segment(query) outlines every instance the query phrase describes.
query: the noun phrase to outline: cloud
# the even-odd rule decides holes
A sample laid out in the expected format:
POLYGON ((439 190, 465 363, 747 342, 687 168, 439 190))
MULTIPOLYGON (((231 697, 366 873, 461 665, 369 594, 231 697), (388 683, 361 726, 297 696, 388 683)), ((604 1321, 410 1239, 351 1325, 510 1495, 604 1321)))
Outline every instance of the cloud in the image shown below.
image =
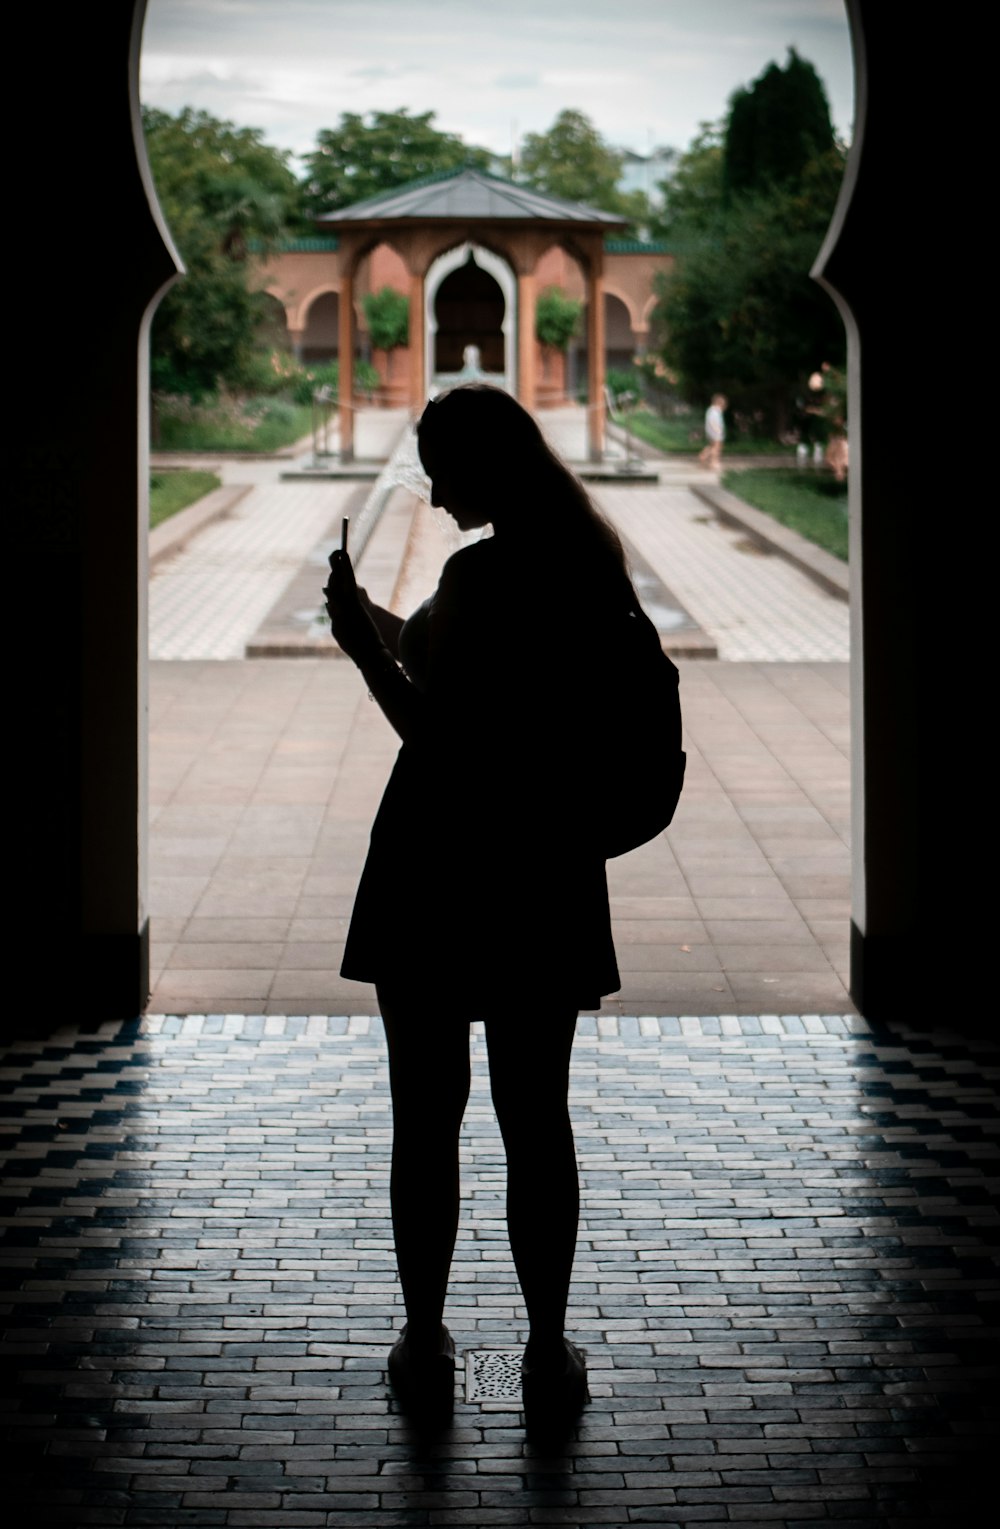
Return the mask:
POLYGON ((360 81, 373 82, 391 79, 399 79, 406 71, 399 66, 389 67, 382 65, 368 65, 350 69, 347 73, 347 78, 360 81))
POLYGON ((343 111, 397 110, 434 111, 437 126, 502 153, 509 149, 515 116, 518 132, 546 131, 562 108, 579 107, 611 142, 645 151, 651 141, 685 148, 703 121, 721 118, 732 90, 755 79, 771 60, 782 61, 791 42, 819 71, 829 92, 834 119, 841 131, 849 131, 853 112, 853 72, 844 0, 675 0, 574 0, 571 21, 569 0, 506 0, 502 10, 471 0, 255 0, 148 0, 142 58, 142 100, 173 113, 187 104, 264 131, 269 141, 300 154, 310 149, 317 129, 335 124, 343 111))
POLYGON ((492 83, 497 89, 509 90, 531 89, 541 87, 542 79, 538 73, 511 73, 494 77, 492 83))

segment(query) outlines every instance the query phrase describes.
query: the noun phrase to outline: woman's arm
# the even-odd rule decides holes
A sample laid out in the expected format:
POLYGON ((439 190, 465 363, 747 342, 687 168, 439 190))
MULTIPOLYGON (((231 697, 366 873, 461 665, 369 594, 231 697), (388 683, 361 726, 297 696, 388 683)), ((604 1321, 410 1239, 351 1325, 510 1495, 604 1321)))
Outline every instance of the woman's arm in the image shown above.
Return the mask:
POLYGON ((388 610, 373 603, 363 587, 358 587, 359 599, 375 625, 385 646, 394 657, 399 657, 399 636, 403 623, 403 618, 388 610))
POLYGON ((349 558, 336 550, 330 557, 331 573, 325 591, 332 632, 338 643, 360 670, 371 695, 379 704, 387 719, 405 743, 413 737, 423 711, 423 698, 399 667, 393 654, 382 638, 374 617, 360 597, 349 558))

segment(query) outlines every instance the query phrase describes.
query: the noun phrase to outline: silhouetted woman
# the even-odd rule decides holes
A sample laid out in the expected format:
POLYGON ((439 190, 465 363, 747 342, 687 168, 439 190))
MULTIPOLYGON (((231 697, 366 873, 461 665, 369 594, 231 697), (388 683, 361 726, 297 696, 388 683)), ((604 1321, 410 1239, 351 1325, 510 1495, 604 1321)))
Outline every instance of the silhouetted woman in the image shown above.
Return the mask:
POLYGON ((417 426, 419 455, 432 484, 432 498, 466 531, 491 525, 494 531, 449 558, 435 594, 405 622, 367 601, 344 554, 333 553, 327 596, 332 629, 403 742, 376 819, 347 939, 342 975, 375 983, 387 1037, 394 1126, 391 1180, 392 1220, 407 1322, 389 1357, 390 1376, 403 1407, 419 1413, 451 1408, 455 1350, 442 1318, 459 1210, 459 1131, 470 1085, 469 1022, 484 1020, 494 1105, 507 1154, 507 1229, 531 1328, 522 1369, 528 1429, 571 1420, 587 1400, 585 1359, 563 1334, 578 1218, 578 1177, 567 1100, 570 1053, 578 1010, 594 1008, 619 986, 599 833, 601 758, 611 720, 593 694, 603 623, 635 602, 620 543, 576 479, 549 449, 532 417, 500 389, 478 384, 453 389, 429 403, 417 426))

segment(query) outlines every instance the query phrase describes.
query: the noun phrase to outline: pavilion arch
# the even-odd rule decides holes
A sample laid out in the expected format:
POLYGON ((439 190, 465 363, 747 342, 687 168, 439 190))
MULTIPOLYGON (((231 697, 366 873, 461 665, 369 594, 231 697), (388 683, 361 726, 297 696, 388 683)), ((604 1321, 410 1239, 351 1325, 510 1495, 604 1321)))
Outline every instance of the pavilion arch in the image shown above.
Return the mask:
POLYGON ((622 304, 626 311, 630 329, 634 331, 641 327, 642 318, 641 311, 633 295, 625 291, 622 287, 605 277, 603 285, 606 298, 612 297, 622 304))
MULTIPOLYGON (((623 219, 595 208, 564 201, 467 167, 425 182, 419 181, 321 217, 316 225, 336 236, 345 291, 351 292, 360 259, 372 244, 391 239, 407 265, 410 311, 408 404, 417 413, 425 401, 433 367, 428 329, 435 313, 427 298, 428 279, 438 287, 474 250, 476 263, 496 280, 504 296, 505 378, 522 403, 531 410, 536 404, 536 359, 535 326, 536 274, 539 258, 553 243, 564 242, 584 271, 594 330, 588 356, 588 453, 594 461, 602 459, 604 438, 602 281, 605 237, 624 228, 623 219), (467 246, 463 254, 450 254, 467 246)), ((342 460, 353 457, 353 412, 349 405, 351 377, 342 369, 340 435, 342 460)))
POLYGON ((515 272, 507 261, 482 245, 467 240, 434 258, 424 278, 425 372, 425 395, 430 398, 434 389, 435 357, 435 341, 438 323, 436 311, 436 301, 441 288, 447 277, 460 270, 470 261, 494 279, 501 292, 504 306, 501 328, 503 339, 503 386, 511 393, 516 392, 517 364, 517 284, 515 272))
POLYGON ((299 359, 306 363, 328 362, 339 356, 340 330, 340 293, 335 289, 329 288, 314 295, 304 313, 304 321, 299 332, 299 359))
POLYGON ((291 351, 292 343, 287 308, 279 296, 263 288, 260 295, 263 301, 264 316, 258 329, 258 338, 262 338, 272 351, 291 351))
POLYGON ((605 319, 605 355, 607 367, 621 370, 630 367, 636 348, 634 327, 630 310, 621 298, 612 292, 605 290, 604 297, 605 319))
POLYGON ((341 287, 339 282, 327 282, 319 285, 314 288, 301 300, 297 309, 294 314, 294 321, 290 327, 304 331, 307 327, 311 311, 317 301, 326 296, 334 296, 339 301, 341 287))

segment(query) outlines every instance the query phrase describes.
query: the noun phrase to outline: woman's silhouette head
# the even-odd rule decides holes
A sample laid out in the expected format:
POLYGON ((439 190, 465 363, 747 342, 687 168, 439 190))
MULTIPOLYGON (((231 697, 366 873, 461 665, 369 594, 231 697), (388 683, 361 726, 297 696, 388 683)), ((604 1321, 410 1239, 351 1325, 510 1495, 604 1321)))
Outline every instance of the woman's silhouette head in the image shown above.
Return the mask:
POLYGON ((428 403, 416 427, 420 460, 432 483, 432 501, 449 512, 463 531, 491 523, 498 531, 516 523, 539 546, 548 538, 558 538, 568 561, 596 555, 601 562, 610 555, 618 572, 626 574, 625 559, 617 535, 593 504, 580 481, 549 447, 535 419, 507 391, 488 384, 473 383, 446 390, 428 403))

